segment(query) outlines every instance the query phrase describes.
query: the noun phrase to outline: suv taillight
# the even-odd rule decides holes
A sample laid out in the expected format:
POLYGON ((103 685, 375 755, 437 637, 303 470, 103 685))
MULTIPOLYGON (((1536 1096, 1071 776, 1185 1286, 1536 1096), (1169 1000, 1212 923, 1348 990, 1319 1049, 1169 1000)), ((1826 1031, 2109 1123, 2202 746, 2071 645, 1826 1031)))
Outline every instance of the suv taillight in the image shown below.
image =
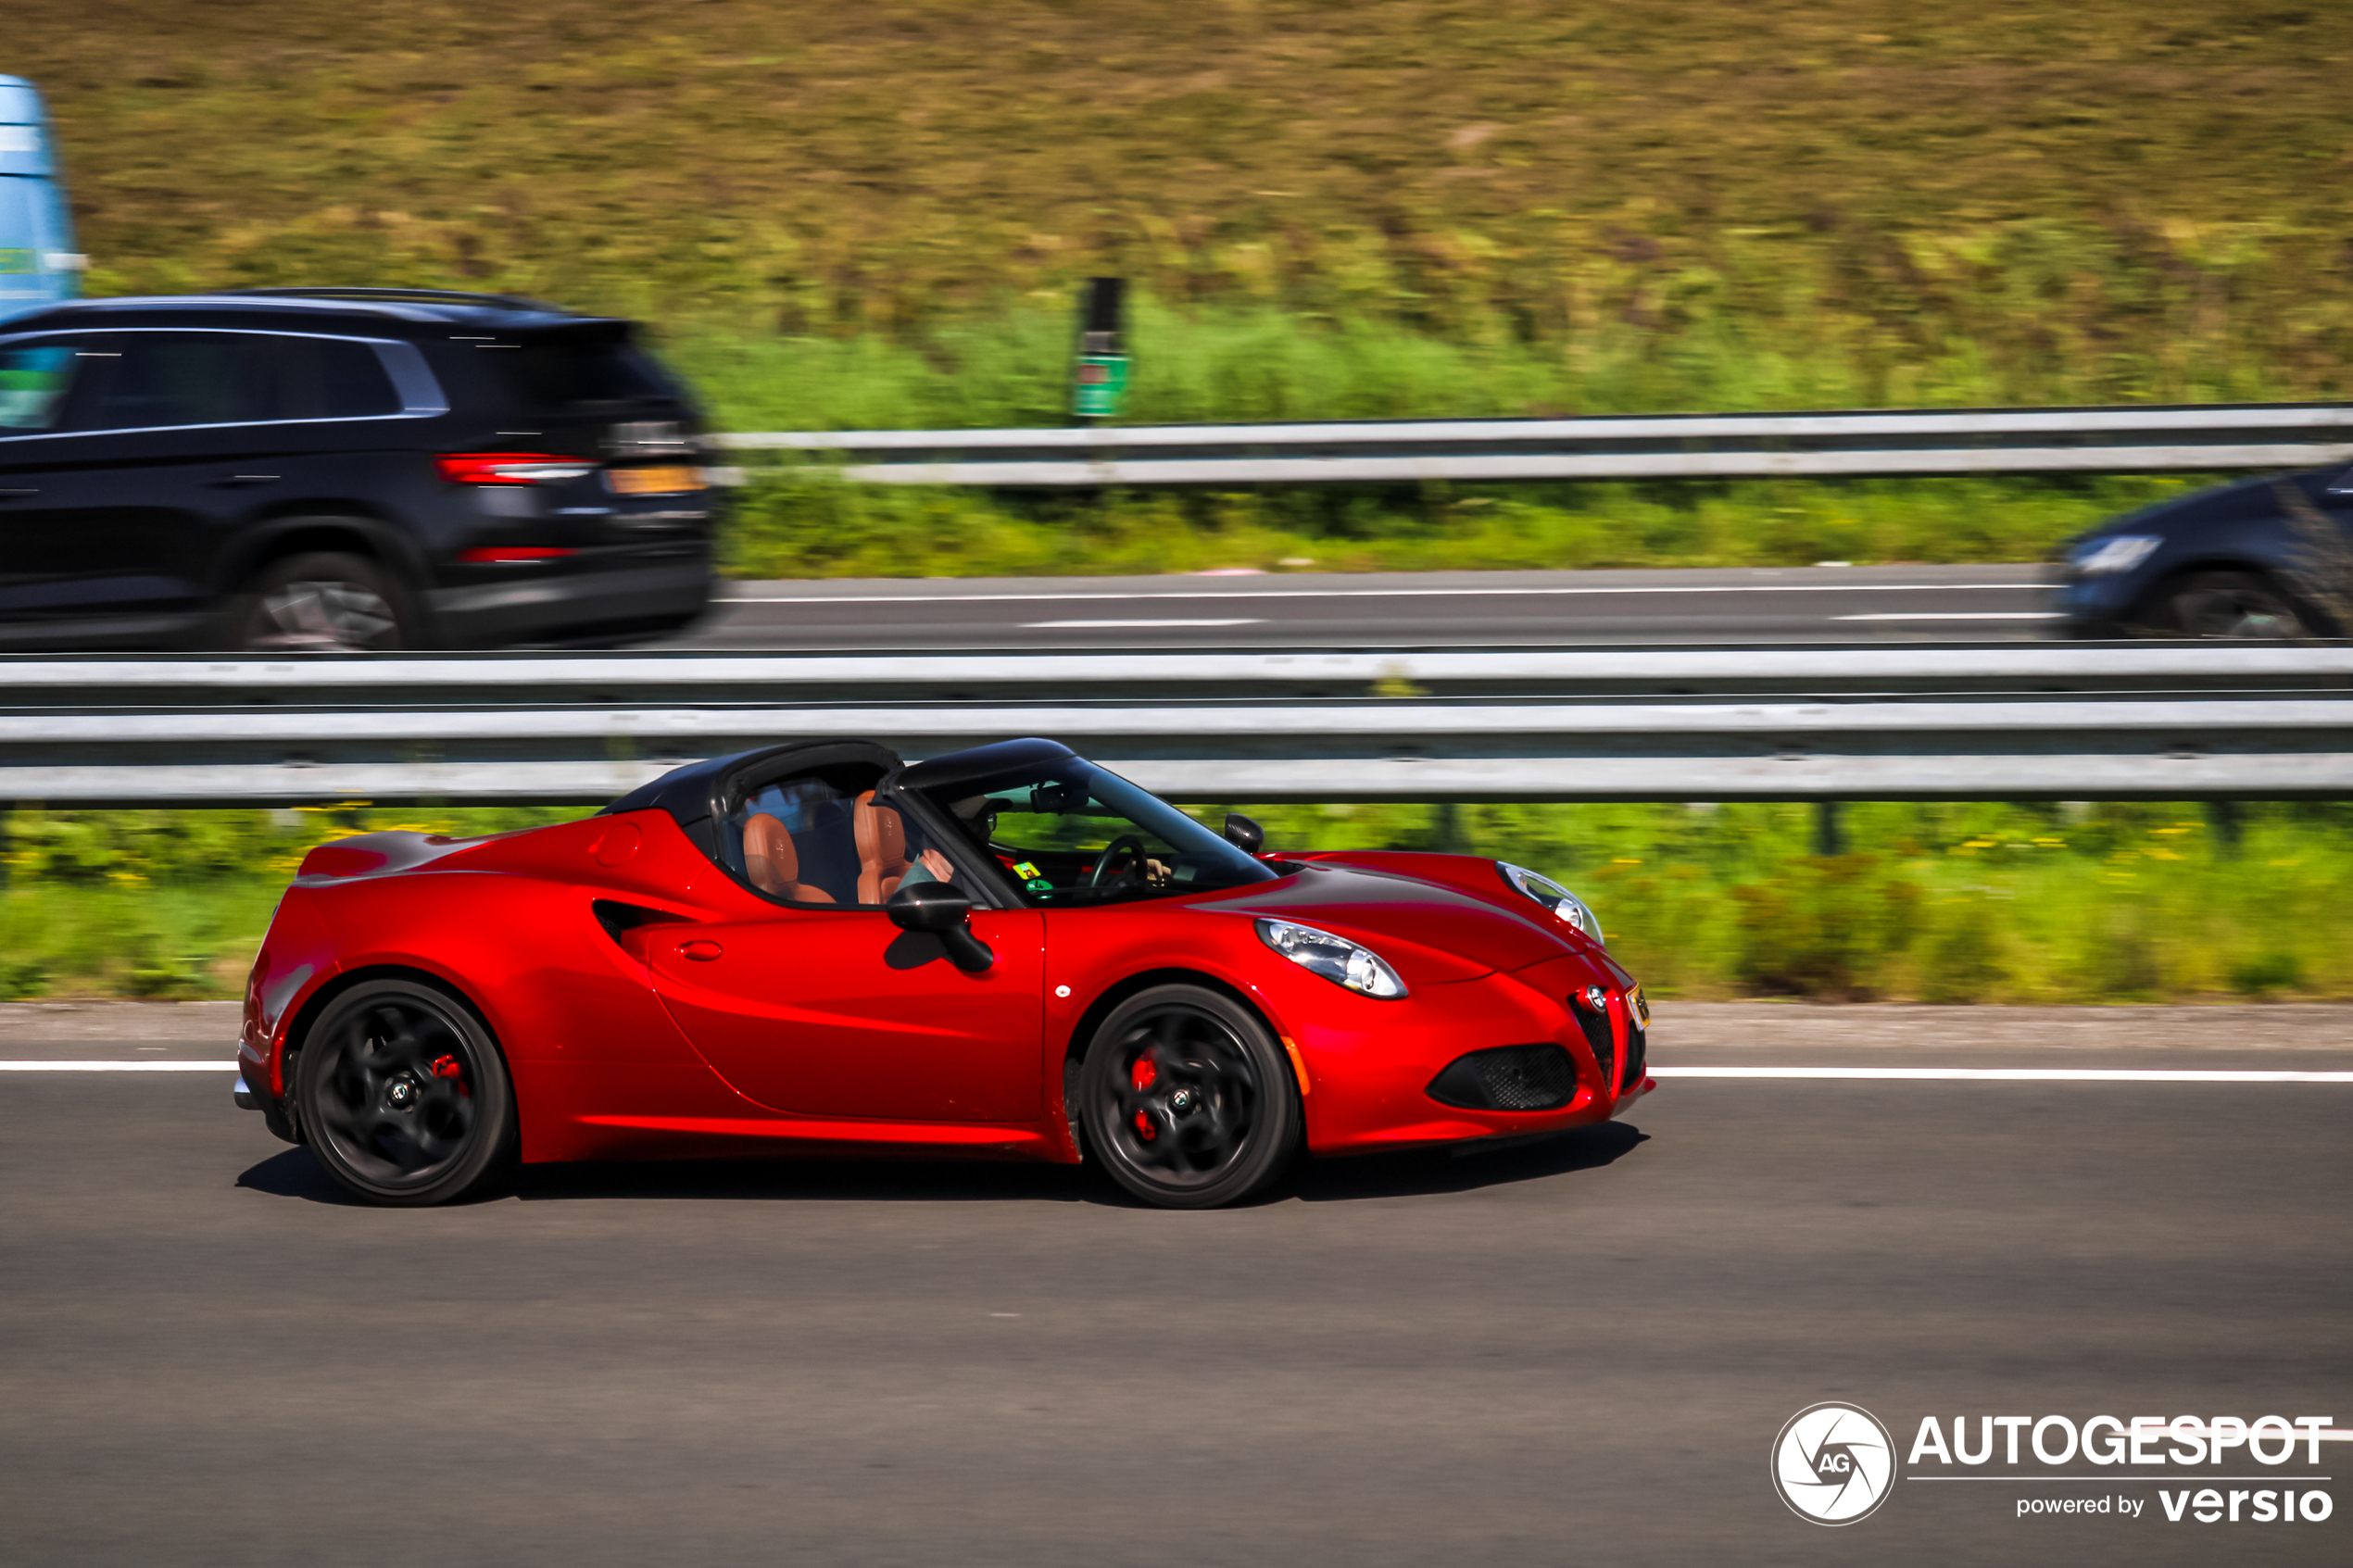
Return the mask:
POLYGON ((442 478, 448 483, 481 485, 528 485, 578 479, 595 470, 597 464, 579 458, 543 454, 498 453, 439 455, 434 460, 442 478))

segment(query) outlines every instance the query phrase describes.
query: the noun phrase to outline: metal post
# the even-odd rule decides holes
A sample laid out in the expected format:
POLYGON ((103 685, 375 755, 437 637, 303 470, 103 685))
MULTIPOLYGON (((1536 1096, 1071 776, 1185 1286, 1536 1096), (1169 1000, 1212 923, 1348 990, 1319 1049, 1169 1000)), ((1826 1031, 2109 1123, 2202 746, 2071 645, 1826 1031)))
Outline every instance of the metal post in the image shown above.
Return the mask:
POLYGON ((2232 859, 2237 856, 2241 848, 2244 817, 2242 803, 2234 799, 2220 798, 2206 802, 2206 814, 2216 858, 2232 859))
POLYGON ((1842 802, 1834 800, 1819 800, 1815 803, 1814 855, 1824 859, 1841 856, 1845 852, 1842 817, 1842 802))

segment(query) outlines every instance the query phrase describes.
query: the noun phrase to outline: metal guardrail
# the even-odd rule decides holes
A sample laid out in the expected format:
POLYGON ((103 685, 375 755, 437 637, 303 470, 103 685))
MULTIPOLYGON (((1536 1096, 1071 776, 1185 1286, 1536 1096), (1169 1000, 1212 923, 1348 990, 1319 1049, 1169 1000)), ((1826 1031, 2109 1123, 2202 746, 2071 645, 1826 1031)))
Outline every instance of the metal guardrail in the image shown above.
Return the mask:
POLYGON ((1191 801, 1745 799, 2285 797, 2353 793, 2353 647, 2024 646, 858 656, 575 655, 300 661, 145 659, 0 661, 0 800, 160 805, 291 804, 346 799, 477 803, 607 800, 684 761, 784 739, 861 735, 919 757, 1022 734, 1058 737, 1172 798, 1191 801))
POLYGON ((1060 487, 1758 477, 1919 476, 1976 473, 2304 468, 2353 460, 2353 405, 2233 405, 1935 411, 1928 410, 1504 420, 927 431, 747 433, 714 438, 731 450, 847 457, 846 475, 868 482, 1013 487, 1060 487))

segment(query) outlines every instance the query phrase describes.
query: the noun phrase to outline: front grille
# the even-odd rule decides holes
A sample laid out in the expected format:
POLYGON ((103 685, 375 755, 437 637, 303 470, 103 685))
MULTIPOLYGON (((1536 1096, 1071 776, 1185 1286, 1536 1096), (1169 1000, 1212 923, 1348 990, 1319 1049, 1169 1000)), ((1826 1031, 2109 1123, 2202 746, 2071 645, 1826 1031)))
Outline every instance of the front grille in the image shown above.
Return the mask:
POLYGON ((1596 1013, 1587 1009, 1580 997, 1571 997, 1568 1009, 1576 1018, 1594 1055, 1602 1084, 1615 1083, 1616 1050, 1611 1022, 1606 1012, 1596 1013))
POLYGON ((1569 1103, 1576 1092, 1576 1068, 1570 1056, 1557 1044, 1547 1043, 1491 1048, 1467 1053, 1447 1066, 1428 1086, 1427 1092, 1440 1103, 1473 1110, 1539 1110, 1557 1109, 1569 1103))
POLYGON ((1640 1085, 1646 1073, 1646 1029, 1629 1022, 1628 1051, 1620 1088, 1620 1095, 1640 1085))

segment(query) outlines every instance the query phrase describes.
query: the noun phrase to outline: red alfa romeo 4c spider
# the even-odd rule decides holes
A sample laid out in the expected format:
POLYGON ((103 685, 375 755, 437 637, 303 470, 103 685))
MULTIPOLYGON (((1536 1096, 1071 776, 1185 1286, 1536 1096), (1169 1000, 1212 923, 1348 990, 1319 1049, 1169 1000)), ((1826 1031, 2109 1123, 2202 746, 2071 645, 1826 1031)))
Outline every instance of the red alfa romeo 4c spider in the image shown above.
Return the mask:
POLYGON ((826 742, 778 746, 683 767, 579 822, 476 840, 383 832, 312 850, 277 911, 246 987, 236 1098, 363 1199, 422 1205, 459 1198, 522 1162, 887 1150, 1101 1163, 1127 1189, 1156 1205, 1214 1207, 1259 1192, 1295 1158, 1542 1134, 1611 1117, 1645 1092, 1645 1004, 1585 906, 1554 882, 1494 859, 1396 852, 1267 854, 1256 825, 1236 815, 1221 836, 1146 791, 1051 741, 1020 739, 905 764, 879 745, 826 742))

